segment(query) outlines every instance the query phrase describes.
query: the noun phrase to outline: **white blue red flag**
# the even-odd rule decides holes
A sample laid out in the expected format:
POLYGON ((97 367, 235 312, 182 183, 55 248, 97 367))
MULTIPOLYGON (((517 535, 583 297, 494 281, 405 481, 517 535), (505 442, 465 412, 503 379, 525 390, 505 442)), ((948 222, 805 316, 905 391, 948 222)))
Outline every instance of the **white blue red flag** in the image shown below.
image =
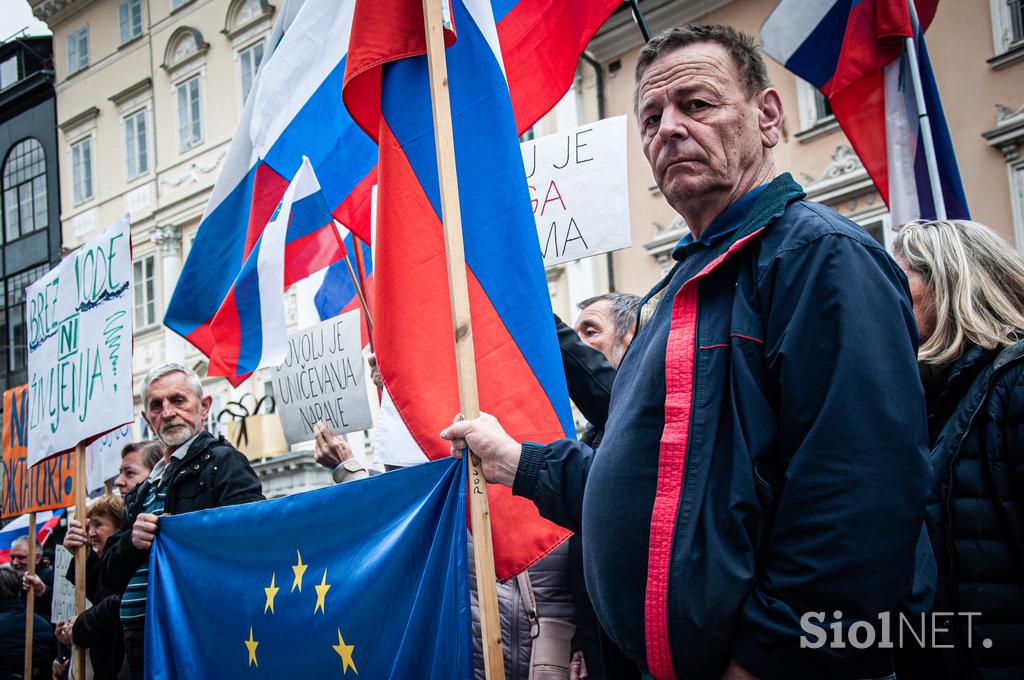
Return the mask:
MULTIPOLYGON (((516 440, 549 441, 575 434, 517 135, 552 107, 570 86, 579 55, 603 21, 621 4, 618 0, 451 0, 450 6, 454 35, 448 34, 447 62, 464 242, 481 410, 496 415, 516 440)), ((449 446, 438 435, 459 409, 452 324, 445 261, 438 178, 421 0, 358 0, 343 98, 354 118, 379 144, 377 219, 375 236, 374 341, 381 372, 393 403, 417 446, 428 459, 448 456, 449 446)), ((503 580, 529 566, 567 537, 568 532, 542 519, 531 502, 512 496, 508 488, 492 487, 490 493, 496 572, 503 580)))
MULTIPOLYGON (((10 549, 14 540, 19 536, 24 536, 28 534, 29 520, 29 515, 21 515, 0 529, 0 565, 9 562, 10 549)), ((44 543, 59 523, 65 511, 61 509, 56 511, 37 512, 36 516, 37 526, 37 539, 39 543, 44 543)))
POLYGON ((946 213, 949 218, 969 218, 967 204, 952 144, 925 46, 923 32, 934 17, 939 0, 917 0, 915 4, 921 25, 915 35, 907 0, 782 0, 761 28, 760 36, 765 53, 820 90, 827 97, 834 114, 882 196, 888 204, 895 226, 917 218, 935 219, 936 210, 924 153, 919 116, 907 59, 918 59, 946 213), (918 55, 906 53, 905 37, 914 36, 918 55))
POLYGON ((224 303, 210 323, 216 343, 210 356, 208 375, 242 379, 257 368, 279 365, 284 360, 287 349, 287 323, 283 295, 286 285, 286 243, 298 241, 325 230, 334 231, 333 218, 315 173, 308 159, 303 157, 302 163, 265 228, 245 260, 224 303), (240 343, 235 333, 237 329, 246 340, 240 343))
MULTIPOLYGON (((354 0, 290 0, 283 7, 268 43, 264 60, 243 111, 242 117, 171 301, 164 322, 209 357, 217 346, 223 371, 236 385, 246 373, 234 365, 259 354, 260 333, 243 326, 244 319, 233 316, 239 306, 233 285, 292 178, 297 173, 305 155, 321 180, 323 193, 335 218, 368 242, 370 189, 374 181, 377 152, 374 142, 356 126, 340 101, 354 0), (220 310, 215 338, 212 320, 220 310)), ((284 284, 285 288, 340 259, 344 252, 330 221, 315 231, 290 234, 285 246, 284 284)))

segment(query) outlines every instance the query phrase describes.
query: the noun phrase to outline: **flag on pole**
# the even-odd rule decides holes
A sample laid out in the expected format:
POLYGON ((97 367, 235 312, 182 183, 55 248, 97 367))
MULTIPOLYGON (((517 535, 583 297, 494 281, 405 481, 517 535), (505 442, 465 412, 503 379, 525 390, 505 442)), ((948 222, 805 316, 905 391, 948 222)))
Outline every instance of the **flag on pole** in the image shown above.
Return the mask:
MULTIPOLYGON (((210 357, 219 342, 223 365, 230 369, 241 357, 252 357, 254 350, 246 344, 251 337, 233 318, 221 317, 215 337, 212 319, 226 305, 234 283, 305 155, 321 179, 323 194, 335 218, 368 242, 370 189, 374 182, 377 146, 354 123, 340 101, 354 0, 287 0, 268 41, 265 56, 209 202, 170 303, 164 323, 210 357)), ((285 245, 284 286, 289 286, 340 259, 344 252, 330 222, 321 229, 290 238, 285 245)))
POLYGON ((474 677, 465 510, 465 470, 463 462, 448 459, 351 483, 267 501, 161 518, 159 534, 151 552, 145 648, 147 679, 300 678, 417 678, 443 680, 474 677))
MULTIPOLYGON (((9 563, 9 556, 13 541, 19 536, 28 535, 29 517, 27 513, 16 518, 0 529, 0 564, 9 563)), ((37 539, 39 543, 44 543, 58 525, 65 511, 61 510, 38 512, 36 516, 37 526, 37 539)))
MULTIPOLYGON (((575 435, 517 133, 554 105, 569 86, 580 51, 607 16, 621 4, 616 0, 521 2, 454 0, 450 4, 454 35, 446 32, 448 75, 481 411, 496 415, 517 440, 547 441, 575 435), (540 83, 526 84, 526 73, 540 83)), ((452 321, 441 222, 440 196, 421 0, 358 0, 354 21, 343 98, 355 121, 379 143, 374 302, 374 329, 388 329, 374 336, 379 365, 392 403, 423 457, 447 457, 450 448, 438 435, 459 409, 452 321)), ((503 580, 529 566, 563 540, 569 533, 539 517, 535 506, 501 486, 489 489, 496 572, 503 580)))
POLYGON ((833 112, 868 173, 888 205, 896 226, 917 218, 935 219, 936 212, 921 135, 921 127, 907 59, 918 59, 947 217, 970 218, 952 143, 922 34, 935 15, 939 0, 916 0, 921 26, 915 35, 907 0, 782 0, 760 29, 764 52, 827 96, 833 112), (915 36, 916 55, 906 53, 905 38, 915 36))
POLYGON ((265 228, 254 245, 211 324, 216 343, 210 355, 209 376, 226 376, 237 384, 255 369, 281 364, 287 352, 287 321, 284 306, 284 291, 286 287, 286 245, 334 228, 332 215, 309 160, 303 156, 302 163, 265 228))

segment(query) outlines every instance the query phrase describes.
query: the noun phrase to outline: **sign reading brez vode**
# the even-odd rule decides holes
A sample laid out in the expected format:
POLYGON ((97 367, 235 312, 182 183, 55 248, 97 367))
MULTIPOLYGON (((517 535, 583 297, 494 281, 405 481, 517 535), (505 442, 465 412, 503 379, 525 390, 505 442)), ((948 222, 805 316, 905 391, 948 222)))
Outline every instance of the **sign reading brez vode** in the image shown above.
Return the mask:
POLYGON ((631 243, 626 158, 626 117, 619 116, 526 142, 521 145, 531 201, 545 267, 629 247, 631 243))
POLYGON ((80 442, 133 421, 132 370, 132 302, 130 282, 132 268, 129 219, 126 214, 111 226, 75 250, 56 267, 26 289, 25 315, 28 350, 29 403, 28 462, 31 466, 46 458, 74 447, 80 442))
POLYGON ((373 426, 361 349, 360 312, 356 309, 289 336, 287 356, 284 362, 274 369, 273 384, 276 410, 289 446, 314 439, 313 428, 320 419, 336 433, 366 430, 373 426))

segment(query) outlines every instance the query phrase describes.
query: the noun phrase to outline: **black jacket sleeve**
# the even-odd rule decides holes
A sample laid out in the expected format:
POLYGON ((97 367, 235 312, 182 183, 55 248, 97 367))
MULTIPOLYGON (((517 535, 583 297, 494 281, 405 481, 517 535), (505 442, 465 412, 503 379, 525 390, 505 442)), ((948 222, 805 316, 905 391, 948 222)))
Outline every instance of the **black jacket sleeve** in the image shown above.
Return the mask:
POLYGON ((121 528, 110 537, 100 558, 98 571, 99 587, 103 592, 122 595, 128 583, 139 567, 148 560, 148 551, 138 550, 132 543, 132 528, 141 508, 141 492, 149 482, 143 482, 130 492, 125 498, 125 510, 121 528))
POLYGON ((246 457, 240 452, 231 448, 226 455, 219 457, 213 485, 214 495, 214 507, 219 507, 258 501, 265 499, 259 479, 246 457))
POLYGON ((119 595, 112 595, 105 598, 79 615, 76 619, 72 629, 72 637, 75 645, 86 648, 108 644, 120 633, 120 603, 121 599, 119 595))
POLYGON ((776 386, 782 478, 773 524, 762 546, 759 575, 740 612, 733 648, 734 660, 761 680, 798 677, 858 678, 883 676, 892 672, 890 650, 829 645, 800 649, 801 637, 816 645, 818 640, 801 621, 803 617, 829 634, 835 611, 841 611, 844 641, 853 622, 866 621, 880 640, 879 613, 896 610, 912 571, 930 481, 923 391, 916 362, 916 329, 905 278, 885 251, 845 234, 830 233, 780 253, 760 274, 759 289, 766 318, 765 353, 770 384, 776 386))
POLYGON ((595 451, 577 440, 559 440, 547 445, 523 442, 521 457, 512 489, 513 494, 525 497, 533 501, 542 516, 555 523, 574 532, 580 532, 584 489, 595 451))
POLYGON ((576 331, 561 321, 556 314, 555 318, 556 330, 570 398, 588 422, 599 428, 604 428, 607 419, 612 387, 616 371, 601 352, 588 346, 581 341, 576 331))

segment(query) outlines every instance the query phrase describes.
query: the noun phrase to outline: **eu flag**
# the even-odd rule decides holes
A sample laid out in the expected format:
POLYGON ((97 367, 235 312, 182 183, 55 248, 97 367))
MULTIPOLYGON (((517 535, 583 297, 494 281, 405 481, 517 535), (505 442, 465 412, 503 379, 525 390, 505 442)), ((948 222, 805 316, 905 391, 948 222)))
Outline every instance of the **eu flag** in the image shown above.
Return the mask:
POLYGON ((425 678, 472 678, 472 645, 467 563, 464 465, 450 458, 348 484, 258 503, 164 517, 151 554, 145 651, 147 678, 425 678))

